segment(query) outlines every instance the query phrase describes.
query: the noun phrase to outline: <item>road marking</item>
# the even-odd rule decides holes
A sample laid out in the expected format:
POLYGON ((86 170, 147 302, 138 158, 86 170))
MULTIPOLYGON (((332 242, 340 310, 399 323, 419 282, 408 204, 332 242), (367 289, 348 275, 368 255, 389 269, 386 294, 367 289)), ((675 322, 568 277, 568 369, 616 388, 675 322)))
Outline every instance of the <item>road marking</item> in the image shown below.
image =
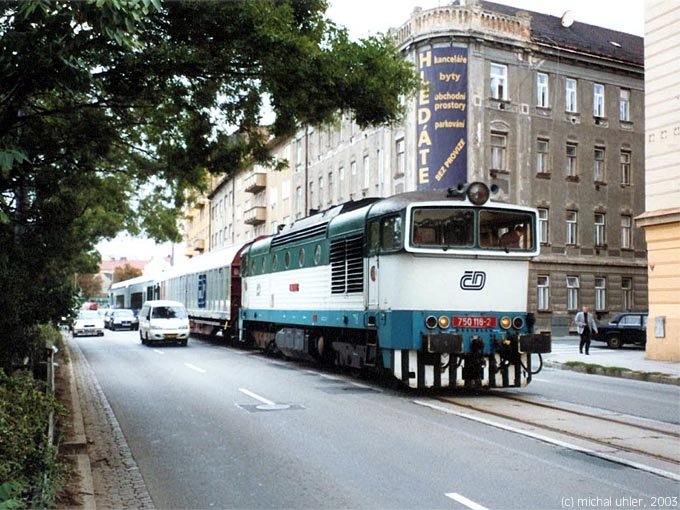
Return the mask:
POLYGON ((239 391, 263 403, 267 405, 274 406, 276 405, 276 403, 270 400, 258 395, 251 391, 244 388, 239 388, 239 391))
POLYGON ((157 349, 153 349, 153 352, 158 353, 156 354, 164 355, 165 353, 157 349))
POLYGON ((184 365, 191 369, 200 373, 206 373, 206 370, 200 368, 194 365, 187 363, 184 364, 184 365))
POLYGON ((487 508, 457 493, 446 493, 445 496, 450 498, 473 510, 488 510, 487 508))
POLYGON ((451 409, 424 401, 417 401, 416 399, 415 404, 433 409, 442 412, 487 425, 531 438, 543 442, 575 451, 615 463, 658 475, 659 476, 677 481, 680 481, 680 474, 678 474, 624 459, 611 454, 604 453, 553 438, 526 430, 520 429, 466 413, 455 411, 451 409))

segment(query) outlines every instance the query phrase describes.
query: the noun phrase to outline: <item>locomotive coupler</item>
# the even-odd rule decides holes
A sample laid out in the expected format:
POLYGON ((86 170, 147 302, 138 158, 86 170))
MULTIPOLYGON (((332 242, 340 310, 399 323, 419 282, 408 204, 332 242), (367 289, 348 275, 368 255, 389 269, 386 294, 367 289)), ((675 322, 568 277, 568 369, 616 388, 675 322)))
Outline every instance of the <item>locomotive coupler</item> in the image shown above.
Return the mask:
POLYGON ((480 386, 483 378, 483 371, 486 364, 483 351, 484 345, 483 340, 479 337, 473 337, 470 343, 470 352, 465 357, 465 362, 462 371, 462 376, 465 382, 466 387, 480 386))

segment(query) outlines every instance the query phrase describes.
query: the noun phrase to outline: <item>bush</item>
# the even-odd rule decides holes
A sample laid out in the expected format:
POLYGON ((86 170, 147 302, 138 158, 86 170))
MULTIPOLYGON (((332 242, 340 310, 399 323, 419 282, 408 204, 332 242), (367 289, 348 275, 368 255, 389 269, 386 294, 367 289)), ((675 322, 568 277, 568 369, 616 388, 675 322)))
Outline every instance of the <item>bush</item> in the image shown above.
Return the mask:
POLYGON ((57 447, 48 442, 48 426, 50 413, 54 411, 56 416, 64 414, 64 410, 53 394, 45 392, 45 385, 28 375, 8 376, 0 369, 0 479, 3 483, 0 487, 0 508, 15 508, 18 501, 22 507, 42 508, 54 505, 56 498, 64 483, 64 469, 57 459, 57 447))

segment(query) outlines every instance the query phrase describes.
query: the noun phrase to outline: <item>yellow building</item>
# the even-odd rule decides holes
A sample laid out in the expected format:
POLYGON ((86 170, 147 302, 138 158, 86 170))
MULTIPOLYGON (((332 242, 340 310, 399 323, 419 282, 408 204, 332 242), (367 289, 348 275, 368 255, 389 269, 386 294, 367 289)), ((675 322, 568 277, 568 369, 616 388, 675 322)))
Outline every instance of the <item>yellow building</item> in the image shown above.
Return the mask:
POLYGON ((646 355, 648 359, 680 361, 680 95, 680 61, 677 57, 680 51, 680 10, 674 2, 659 0, 646 2, 645 27, 645 85, 646 153, 645 177, 646 183, 646 211, 637 218, 637 224, 644 229, 648 252, 649 317, 648 323, 646 355))

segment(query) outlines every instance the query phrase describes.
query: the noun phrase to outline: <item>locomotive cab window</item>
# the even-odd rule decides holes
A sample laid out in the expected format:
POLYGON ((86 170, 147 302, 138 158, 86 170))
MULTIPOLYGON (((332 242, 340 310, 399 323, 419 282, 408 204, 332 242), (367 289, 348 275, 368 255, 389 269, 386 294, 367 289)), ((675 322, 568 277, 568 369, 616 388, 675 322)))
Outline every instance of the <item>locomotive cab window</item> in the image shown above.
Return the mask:
POLYGON ((533 218, 531 214, 515 211, 493 210, 480 211, 479 240, 480 247, 491 249, 521 251, 532 251, 534 244, 533 218))
POLYGON ((474 212, 469 209, 438 207, 414 209, 412 215, 412 236, 411 243, 413 247, 432 248, 465 248, 474 246, 474 212))
POLYGON ((380 247, 382 252, 391 252, 400 250, 402 247, 402 218, 399 216, 390 216, 382 219, 380 223, 380 247))

